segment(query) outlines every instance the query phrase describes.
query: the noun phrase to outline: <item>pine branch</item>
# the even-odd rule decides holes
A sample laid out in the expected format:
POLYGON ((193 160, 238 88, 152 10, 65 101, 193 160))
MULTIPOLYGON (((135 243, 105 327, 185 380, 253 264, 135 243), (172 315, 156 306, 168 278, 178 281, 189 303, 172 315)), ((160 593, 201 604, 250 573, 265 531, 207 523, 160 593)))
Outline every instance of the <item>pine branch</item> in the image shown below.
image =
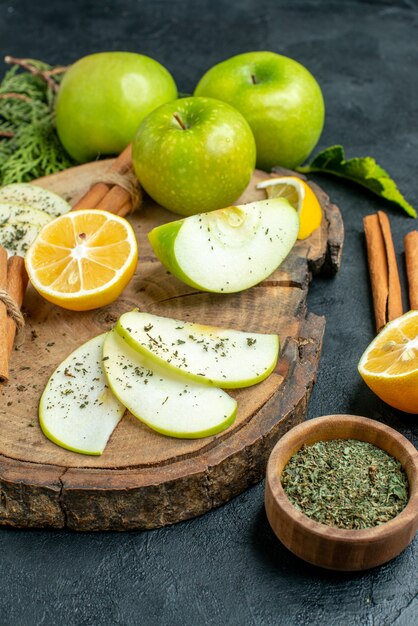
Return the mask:
POLYGON ((66 69, 65 67, 53 67, 41 61, 30 59, 19 59, 12 57, 6 57, 5 61, 13 66, 5 75, 0 85, 0 184, 5 185, 14 182, 26 182, 71 167, 74 163, 59 141, 54 125, 54 105, 56 93, 66 69))
POLYGON ((35 76, 39 76, 45 80, 45 81, 52 90, 57 92, 59 88, 59 83, 53 77, 59 74, 64 74, 68 67, 58 67, 46 69, 48 66, 43 62, 31 59, 23 59, 14 57, 7 55, 4 60, 8 64, 18 66, 29 72, 35 76), (45 69, 42 69, 44 65, 45 69))

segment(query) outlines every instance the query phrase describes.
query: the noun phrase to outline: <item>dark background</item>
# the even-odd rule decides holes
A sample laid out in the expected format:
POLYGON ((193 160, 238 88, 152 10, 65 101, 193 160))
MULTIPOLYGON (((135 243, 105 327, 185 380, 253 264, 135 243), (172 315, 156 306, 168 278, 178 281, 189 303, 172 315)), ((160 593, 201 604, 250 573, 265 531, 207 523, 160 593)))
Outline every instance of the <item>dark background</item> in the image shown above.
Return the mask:
MULTIPOLYGON (((341 574, 323 571, 296 559, 276 540, 265 518, 262 483, 217 510, 195 520, 152 532, 79 534, 63 531, 24 531, 0 528, 0 625, 7 625, 192 625, 329 625, 418 625, 418 539, 393 562, 362 574, 341 574)), ((170 1, 157 0, 79 1, 0 0, 0 55, 40 58, 52 64, 67 64, 92 51, 129 50, 149 54, 172 71, 180 91, 191 92, 202 73, 215 63, 240 52, 267 49, 293 57, 311 70, 323 89, 327 112, 325 128, 318 148, 342 142, 349 157, 371 155, 392 174, 406 197, 418 209, 418 4, 417 0, 363 2, 254 0, 170 1)), ((357 373, 356 366, 361 353, 375 335, 361 217, 380 208, 386 209, 391 220, 400 268, 404 272, 403 235, 418 226, 415 221, 362 190, 341 182, 315 177, 343 212, 346 236, 341 273, 334 279, 315 279, 309 294, 309 309, 328 318, 318 379, 309 407, 309 417, 332 413, 357 413, 388 423, 418 445, 418 418, 393 411, 371 394, 357 373)))

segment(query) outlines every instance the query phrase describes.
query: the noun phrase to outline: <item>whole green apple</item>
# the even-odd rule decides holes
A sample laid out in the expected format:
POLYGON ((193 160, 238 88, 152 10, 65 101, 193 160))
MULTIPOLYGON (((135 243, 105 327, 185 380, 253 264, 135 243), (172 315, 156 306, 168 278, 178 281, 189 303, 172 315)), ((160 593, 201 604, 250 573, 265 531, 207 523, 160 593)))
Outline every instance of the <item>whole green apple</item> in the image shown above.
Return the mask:
POLYGON ((60 86, 56 104, 56 126, 59 137, 66 150, 76 161, 83 162, 94 159, 99 155, 118 154, 131 142, 140 123, 152 110, 167 102, 177 98, 177 88, 171 75, 161 64, 147 56, 128 52, 104 52, 83 57, 68 69, 60 86))
POLYGON ((229 205, 236 200, 248 185, 255 166, 256 152, 254 137, 249 126, 242 115, 228 104, 209 98, 188 97, 163 105, 148 115, 139 128, 133 143, 132 161, 136 175, 147 193, 160 205, 182 215, 189 215, 221 208, 229 205))
POLYGON ((298 166, 306 159, 317 143, 322 131, 324 120, 324 104, 321 90, 315 79, 305 67, 290 58, 271 52, 264 51, 240 54, 214 66, 202 77, 195 90, 195 96, 216 97, 232 105, 244 115, 254 134, 257 148, 257 167, 268 171, 275 165, 291 168, 298 166))

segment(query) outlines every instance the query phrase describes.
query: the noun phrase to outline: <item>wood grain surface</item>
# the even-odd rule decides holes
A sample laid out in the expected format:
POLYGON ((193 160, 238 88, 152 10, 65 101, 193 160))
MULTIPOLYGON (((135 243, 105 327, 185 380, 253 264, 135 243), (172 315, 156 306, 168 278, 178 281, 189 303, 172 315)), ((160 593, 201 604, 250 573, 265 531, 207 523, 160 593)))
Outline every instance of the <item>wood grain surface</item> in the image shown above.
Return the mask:
MULTIPOLYGON (((2 388, 0 400, 0 523, 23 527, 67 527, 78 530, 140 529, 157 527, 201 514, 223 503, 263 477, 269 453, 280 436, 304 418, 319 359, 325 320, 307 312, 306 298, 312 274, 320 272, 331 274, 338 270, 343 242, 343 228, 340 212, 323 191, 313 185, 325 213, 322 226, 306 240, 298 242, 282 266, 261 284, 239 294, 219 295, 196 291, 177 280, 157 261, 148 242, 147 234, 154 226, 178 218, 147 199, 140 211, 129 218, 138 237, 139 259, 136 274, 119 299, 109 306, 91 312, 76 313, 59 308, 44 300, 29 286, 24 303, 26 326, 11 360, 10 383, 2 388), (256 386, 231 392, 239 404, 237 419, 229 429, 215 436, 196 440, 176 440, 156 433, 126 413, 101 457, 82 456, 60 448, 46 439, 38 426, 37 412, 40 395, 52 371, 73 350, 89 338, 112 327, 119 315, 136 307, 157 314, 209 324, 259 332, 278 333, 281 340, 281 355, 275 372, 265 381, 256 386)), ((39 180, 38 184, 55 191, 75 203, 112 161, 103 161, 82 166, 39 180)), ((250 185, 239 201, 244 202, 265 197, 254 185, 266 175, 256 171, 250 185)))

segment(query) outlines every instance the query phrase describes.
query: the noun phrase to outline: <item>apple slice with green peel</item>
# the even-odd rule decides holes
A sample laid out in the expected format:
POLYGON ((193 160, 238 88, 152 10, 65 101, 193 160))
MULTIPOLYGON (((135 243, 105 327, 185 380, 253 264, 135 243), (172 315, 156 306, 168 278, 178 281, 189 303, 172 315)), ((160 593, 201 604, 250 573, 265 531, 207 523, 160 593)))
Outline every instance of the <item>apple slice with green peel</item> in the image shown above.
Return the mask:
POLYGON ((154 228, 148 235, 151 244, 156 255, 172 274, 190 286, 202 290, 219 293, 231 293, 241 291, 257 284, 271 274, 282 262, 288 254, 296 241, 299 229, 299 219, 297 213, 285 199, 274 198, 199 214, 154 228))
POLYGON ((91 455, 101 455, 110 436, 124 414, 125 408, 114 396, 109 388, 102 364, 102 352, 106 334, 101 334, 81 346, 66 358, 53 373, 47 384, 40 401, 39 410, 40 427, 48 439, 62 447, 75 452, 91 455))
POLYGON ((39 225, 26 222, 9 222, 7 223, 0 224, 0 243, 7 251, 11 255, 18 255, 25 256, 28 249, 31 244, 37 236, 40 230, 39 225))
POLYGON ((8 251, 9 255, 14 254, 24 255, 32 242, 36 237, 41 228, 51 221, 53 217, 44 211, 26 205, 0 201, 0 244, 8 251))
POLYGON ((178 438, 198 438, 213 435, 227 428, 235 419, 237 402, 220 389, 195 383, 175 373, 169 373, 144 354, 133 349, 114 329, 106 337, 103 349, 103 363, 109 384, 114 394, 128 409, 136 417, 154 430, 166 435, 178 438))
POLYGON ((250 386, 264 380, 276 367, 279 349, 279 339, 277 335, 269 334, 253 333, 202 325, 154 315, 137 311, 122 314, 115 328, 116 332, 137 351, 149 357, 150 361, 164 367, 169 372, 176 372, 189 379, 208 385, 214 385, 224 388, 238 388, 250 386))
POLYGON ((52 220, 52 216, 44 211, 29 206, 11 203, 6 203, 0 202, 0 224, 13 222, 26 223, 30 223, 34 225, 38 225, 40 229, 52 220))
POLYGON ((35 208, 39 210, 44 211, 53 217, 59 216, 71 210, 71 205, 58 195, 50 191, 39 186, 28 183, 14 183, 0 188, 0 202, 5 202, 21 204, 35 208))

